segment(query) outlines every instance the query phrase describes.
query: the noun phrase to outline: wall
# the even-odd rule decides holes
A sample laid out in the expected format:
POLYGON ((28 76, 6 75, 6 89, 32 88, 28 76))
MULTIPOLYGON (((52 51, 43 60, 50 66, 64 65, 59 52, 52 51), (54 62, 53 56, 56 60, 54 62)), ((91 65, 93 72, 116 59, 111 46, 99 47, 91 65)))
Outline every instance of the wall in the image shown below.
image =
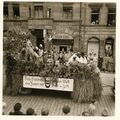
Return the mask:
POLYGON ((55 19, 53 20, 62 20, 63 13, 62 15, 63 10, 62 3, 53 3, 52 7, 53 7, 52 13, 53 11, 52 16, 54 17, 51 17, 55 19))
MULTIPOLYGON (((87 49, 87 42, 89 38, 93 37, 97 37, 100 41, 100 56, 104 57, 105 53, 104 49, 105 51, 105 40, 109 37, 113 38, 114 40, 114 46, 115 44, 116 38, 115 34, 115 30, 114 27, 99 27, 95 26, 97 27, 86 27, 85 30, 85 38, 84 43, 86 51, 87 49)), ((115 52, 115 48, 113 49, 114 51, 112 52, 115 52)))
MULTIPOLYGON (((62 4, 64 3, 57 2, 53 3, 53 2, 46 3, 48 2, 46 2, 42 5, 44 5, 44 10, 46 10, 47 7, 51 7, 52 9, 52 13, 53 23, 52 30, 52 34, 59 33, 67 33, 71 35, 74 39, 74 49, 77 50, 78 50, 83 46, 84 51, 87 52, 87 40, 91 37, 98 37, 96 38, 100 39, 100 55, 103 56, 104 56, 105 39, 109 38, 107 37, 112 37, 115 41, 115 36, 116 30, 115 32, 115 27, 107 27, 107 15, 108 9, 106 4, 102 4, 100 11, 100 25, 90 25, 91 15, 91 9, 87 3, 82 3, 81 8, 82 11, 81 12, 82 28, 80 25, 80 3, 73 3, 73 20, 64 20, 62 19, 63 13, 63 8, 62 4), (81 28, 80 37, 79 39, 79 31, 81 28)), ((10 17, 9 19, 4 21, 4 29, 8 29, 13 26, 20 26, 25 29, 28 29, 28 23, 27 19, 29 18, 29 5, 32 5, 32 3, 25 3, 21 2, 20 5, 20 15, 21 15, 20 19, 26 20, 26 21, 12 20, 11 21, 12 13, 12 6, 11 2, 9 7, 10 9, 9 13, 10 17)), ((46 11, 44 11, 44 16, 46 12, 46 11)), ((39 27, 41 27, 40 25, 39 27)), ((35 45, 35 42, 34 43, 35 45)))
POLYGON ((5 20, 3 25, 4 29, 5 30, 9 29, 13 27, 19 26, 24 29, 28 29, 28 22, 26 21, 22 21, 16 20, 18 21, 10 20, 5 20))
POLYGON ((23 3, 20 3, 20 18, 24 20, 29 18, 29 4, 26 3, 26 5, 23 1, 23 3))

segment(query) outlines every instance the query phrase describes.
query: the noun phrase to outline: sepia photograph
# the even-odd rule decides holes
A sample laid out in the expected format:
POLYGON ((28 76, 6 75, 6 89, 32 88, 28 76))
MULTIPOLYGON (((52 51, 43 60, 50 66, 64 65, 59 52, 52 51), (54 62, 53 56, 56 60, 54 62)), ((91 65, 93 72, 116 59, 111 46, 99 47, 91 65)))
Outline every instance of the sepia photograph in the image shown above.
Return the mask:
POLYGON ((116 80, 115 76, 116 70, 116 14, 116 2, 52 2, 46 1, 41 1, 3 1, 3 56, 2 101, 2 117, 7 115, 12 116, 49 116, 92 116, 96 117, 97 116, 106 117, 115 116, 115 84, 116 80))

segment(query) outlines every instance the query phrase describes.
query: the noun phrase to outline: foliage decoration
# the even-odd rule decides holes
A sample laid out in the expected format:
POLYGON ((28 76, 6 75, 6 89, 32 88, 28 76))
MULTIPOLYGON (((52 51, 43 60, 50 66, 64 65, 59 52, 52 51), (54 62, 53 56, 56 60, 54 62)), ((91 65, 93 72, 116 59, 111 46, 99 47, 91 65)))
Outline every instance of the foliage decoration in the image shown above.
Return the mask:
MULTIPOLYGON (((99 71, 94 65, 90 64, 84 64, 80 63, 76 65, 70 65, 68 66, 64 64, 60 64, 59 66, 56 66, 51 63, 52 64, 45 64, 47 63, 31 60, 29 60, 19 59, 18 55, 22 53, 19 52, 25 47, 26 43, 28 40, 32 40, 32 35, 29 31, 25 31, 20 29, 14 29, 7 31, 4 36, 4 50, 6 53, 8 52, 12 54, 15 61, 15 63, 10 66, 12 67, 8 70, 12 69, 12 75, 14 72, 14 76, 16 74, 23 76, 24 75, 29 75, 40 76, 45 78, 45 82, 48 88, 49 86, 48 82, 52 82, 56 83, 55 85, 57 86, 57 78, 70 78, 74 79, 74 86, 72 96, 73 100, 77 102, 88 102, 92 100, 93 99, 98 99, 101 97, 102 87, 102 86, 100 78, 99 71), (47 82, 46 77, 50 77, 52 81, 48 81, 47 82)), ((16 79, 14 80, 15 82, 13 83, 19 83, 17 86, 16 84, 17 87, 13 86, 16 88, 15 91, 16 92, 19 85, 21 85, 22 85, 22 79, 20 84, 20 79, 16 79)), ((8 67, 10 65, 9 63, 8 67)))

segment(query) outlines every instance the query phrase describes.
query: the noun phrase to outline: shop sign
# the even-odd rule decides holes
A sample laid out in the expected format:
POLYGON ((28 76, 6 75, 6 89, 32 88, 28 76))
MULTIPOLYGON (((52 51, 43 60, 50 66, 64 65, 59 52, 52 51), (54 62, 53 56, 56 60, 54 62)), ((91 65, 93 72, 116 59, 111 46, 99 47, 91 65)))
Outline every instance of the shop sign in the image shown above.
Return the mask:
POLYGON ((52 37, 54 39, 73 39, 70 35, 66 34, 57 34, 52 37))
POLYGON ((28 28, 31 29, 52 29, 53 21, 52 20, 44 19, 29 19, 28 22, 28 28))
POLYGON ((24 75, 23 78, 23 87, 27 88, 42 89, 56 90, 61 91, 73 91, 73 84, 74 80, 73 79, 61 78, 57 78, 57 82, 53 80, 51 79, 53 78, 47 77, 32 76, 28 76, 24 75))

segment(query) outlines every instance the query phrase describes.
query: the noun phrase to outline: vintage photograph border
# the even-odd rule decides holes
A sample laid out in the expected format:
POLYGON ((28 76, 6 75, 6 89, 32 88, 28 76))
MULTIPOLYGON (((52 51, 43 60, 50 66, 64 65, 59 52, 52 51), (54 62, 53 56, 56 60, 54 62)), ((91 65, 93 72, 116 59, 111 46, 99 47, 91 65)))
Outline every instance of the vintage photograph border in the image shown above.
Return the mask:
MULTIPOLYGON (((28 120, 73 120, 71 119, 78 120, 103 120, 103 119, 107 120, 111 120, 116 119, 114 120, 119 120, 120 116, 119 112, 120 106, 120 75, 120 14, 119 16, 120 10, 120 0, 79 0, 68 0, 70 1, 64 0, 58 0, 60 1, 52 0, 33 0, 29 2, 36 1, 43 1, 50 2, 48 1, 55 2, 104 2, 102 3, 109 2, 115 2, 117 6, 116 7, 117 12, 116 21, 116 46, 115 50, 116 54, 116 64, 115 68, 116 88, 115 106, 115 116, 109 117, 96 117, 98 116, 93 117, 89 117, 75 116, 47 116, 49 117, 38 116, 40 115, 31 117, 27 116, 7 116, 9 115, 3 116, 2 113, 2 104, 3 92, 2 87, 3 89, 3 8, 3 2, 4 0, 3 0, 1 1, 0 2, 0 20, 0 51, 0 69, 0 75, 1 79, 0 86, 0 106, 1 104, 0 111, 0 119, 3 120, 19 120, 23 119, 28 120)), ((27 2, 29 0, 18 0, 22 2, 23 1, 27 2)), ((11 0, 14 1, 18 1, 16 0, 11 0)))

